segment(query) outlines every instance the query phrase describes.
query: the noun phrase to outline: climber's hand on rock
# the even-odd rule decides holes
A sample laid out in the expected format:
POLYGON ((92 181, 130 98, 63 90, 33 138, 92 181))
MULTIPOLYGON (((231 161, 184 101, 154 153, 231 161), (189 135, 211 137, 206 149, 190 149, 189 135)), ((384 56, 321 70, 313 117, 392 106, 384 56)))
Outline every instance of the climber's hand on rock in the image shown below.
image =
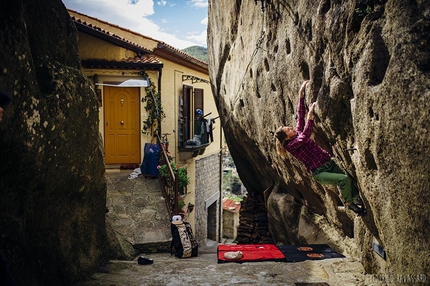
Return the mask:
POLYGON ((299 91, 299 95, 301 99, 302 98, 304 97, 304 93, 305 89, 306 86, 309 81, 310 80, 307 80, 303 82, 301 87, 299 91))
POLYGON ((309 108, 308 116, 308 120, 313 120, 314 114, 313 114, 315 106, 316 106, 316 102, 315 102, 311 104, 309 108))

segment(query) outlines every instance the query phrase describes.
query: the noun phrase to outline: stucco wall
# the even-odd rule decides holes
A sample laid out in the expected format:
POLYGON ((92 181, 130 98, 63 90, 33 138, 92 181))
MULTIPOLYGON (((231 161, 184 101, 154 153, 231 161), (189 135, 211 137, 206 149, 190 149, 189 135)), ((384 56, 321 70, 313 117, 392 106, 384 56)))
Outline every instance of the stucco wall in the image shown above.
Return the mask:
POLYGON ((81 60, 94 59, 106 59, 119 61, 123 59, 136 57, 136 53, 119 46, 115 45, 94 37, 80 31, 79 36, 79 47, 78 45, 79 56, 81 60))
MULTIPOLYGON (((204 90, 204 114, 211 112, 211 117, 214 118, 218 116, 218 112, 213 97, 211 87, 208 83, 196 83, 192 84, 191 81, 182 81, 182 75, 192 75, 208 81, 209 77, 207 74, 201 73, 163 58, 159 58, 163 63, 162 85, 161 96, 163 103, 163 108, 166 114, 166 118, 162 121, 162 133, 170 133, 169 138, 169 149, 173 156, 179 160, 179 153, 173 153, 177 149, 178 141, 178 134, 179 102, 183 89, 183 84, 204 90)), ((205 153, 208 154, 215 152, 219 149, 221 139, 219 132, 221 127, 219 119, 215 124, 216 129, 214 131, 214 142, 207 147, 205 153)), ((180 162, 184 164, 186 162, 180 162)))

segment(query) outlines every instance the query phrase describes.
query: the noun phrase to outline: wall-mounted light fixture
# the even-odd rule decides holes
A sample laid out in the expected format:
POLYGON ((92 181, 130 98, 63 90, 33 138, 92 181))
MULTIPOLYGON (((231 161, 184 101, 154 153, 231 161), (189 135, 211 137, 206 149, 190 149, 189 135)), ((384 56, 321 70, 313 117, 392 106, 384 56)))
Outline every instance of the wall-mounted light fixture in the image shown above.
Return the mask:
POLYGON ((101 84, 97 83, 98 86, 102 86, 119 87, 148 87, 149 85, 149 79, 147 80, 143 79, 141 80, 133 79, 129 79, 127 80, 126 80, 117 84, 101 84))
POLYGON ((147 82, 147 86, 150 86, 151 84, 151 83, 150 79, 148 75, 144 75, 146 76, 143 76, 143 80, 147 82))

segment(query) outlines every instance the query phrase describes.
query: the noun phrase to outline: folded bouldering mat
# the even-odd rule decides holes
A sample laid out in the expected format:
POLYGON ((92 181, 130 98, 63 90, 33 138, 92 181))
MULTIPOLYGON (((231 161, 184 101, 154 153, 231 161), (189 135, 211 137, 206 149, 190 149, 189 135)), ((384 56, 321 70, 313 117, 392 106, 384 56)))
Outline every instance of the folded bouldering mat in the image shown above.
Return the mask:
POLYGON ((345 256, 336 252, 336 251, 325 244, 312 244, 308 245, 292 245, 276 246, 283 254, 287 262, 298 262, 308 260, 320 260, 330 258, 344 258, 345 256))
POLYGON ((283 253, 273 244, 219 244, 217 249, 218 257, 218 263, 233 262, 237 262, 241 263, 243 262, 266 261, 285 261, 285 257, 283 253))

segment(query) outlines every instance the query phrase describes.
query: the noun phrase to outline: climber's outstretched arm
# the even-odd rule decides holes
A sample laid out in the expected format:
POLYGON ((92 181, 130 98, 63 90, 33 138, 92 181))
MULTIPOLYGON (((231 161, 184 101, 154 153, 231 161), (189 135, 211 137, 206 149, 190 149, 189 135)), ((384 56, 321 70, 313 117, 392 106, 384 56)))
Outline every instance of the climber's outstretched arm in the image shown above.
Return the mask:
POLYGON ((297 110, 298 114, 296 128, 298 131, 302 132, 305 125, 305 113, 306 115, 305 109, 305 105, 304 100, 305 90, 306 86, 309 81, 310 80, 307 80, 302 83, 302 85, 299 91, 299 97, 297 110))

